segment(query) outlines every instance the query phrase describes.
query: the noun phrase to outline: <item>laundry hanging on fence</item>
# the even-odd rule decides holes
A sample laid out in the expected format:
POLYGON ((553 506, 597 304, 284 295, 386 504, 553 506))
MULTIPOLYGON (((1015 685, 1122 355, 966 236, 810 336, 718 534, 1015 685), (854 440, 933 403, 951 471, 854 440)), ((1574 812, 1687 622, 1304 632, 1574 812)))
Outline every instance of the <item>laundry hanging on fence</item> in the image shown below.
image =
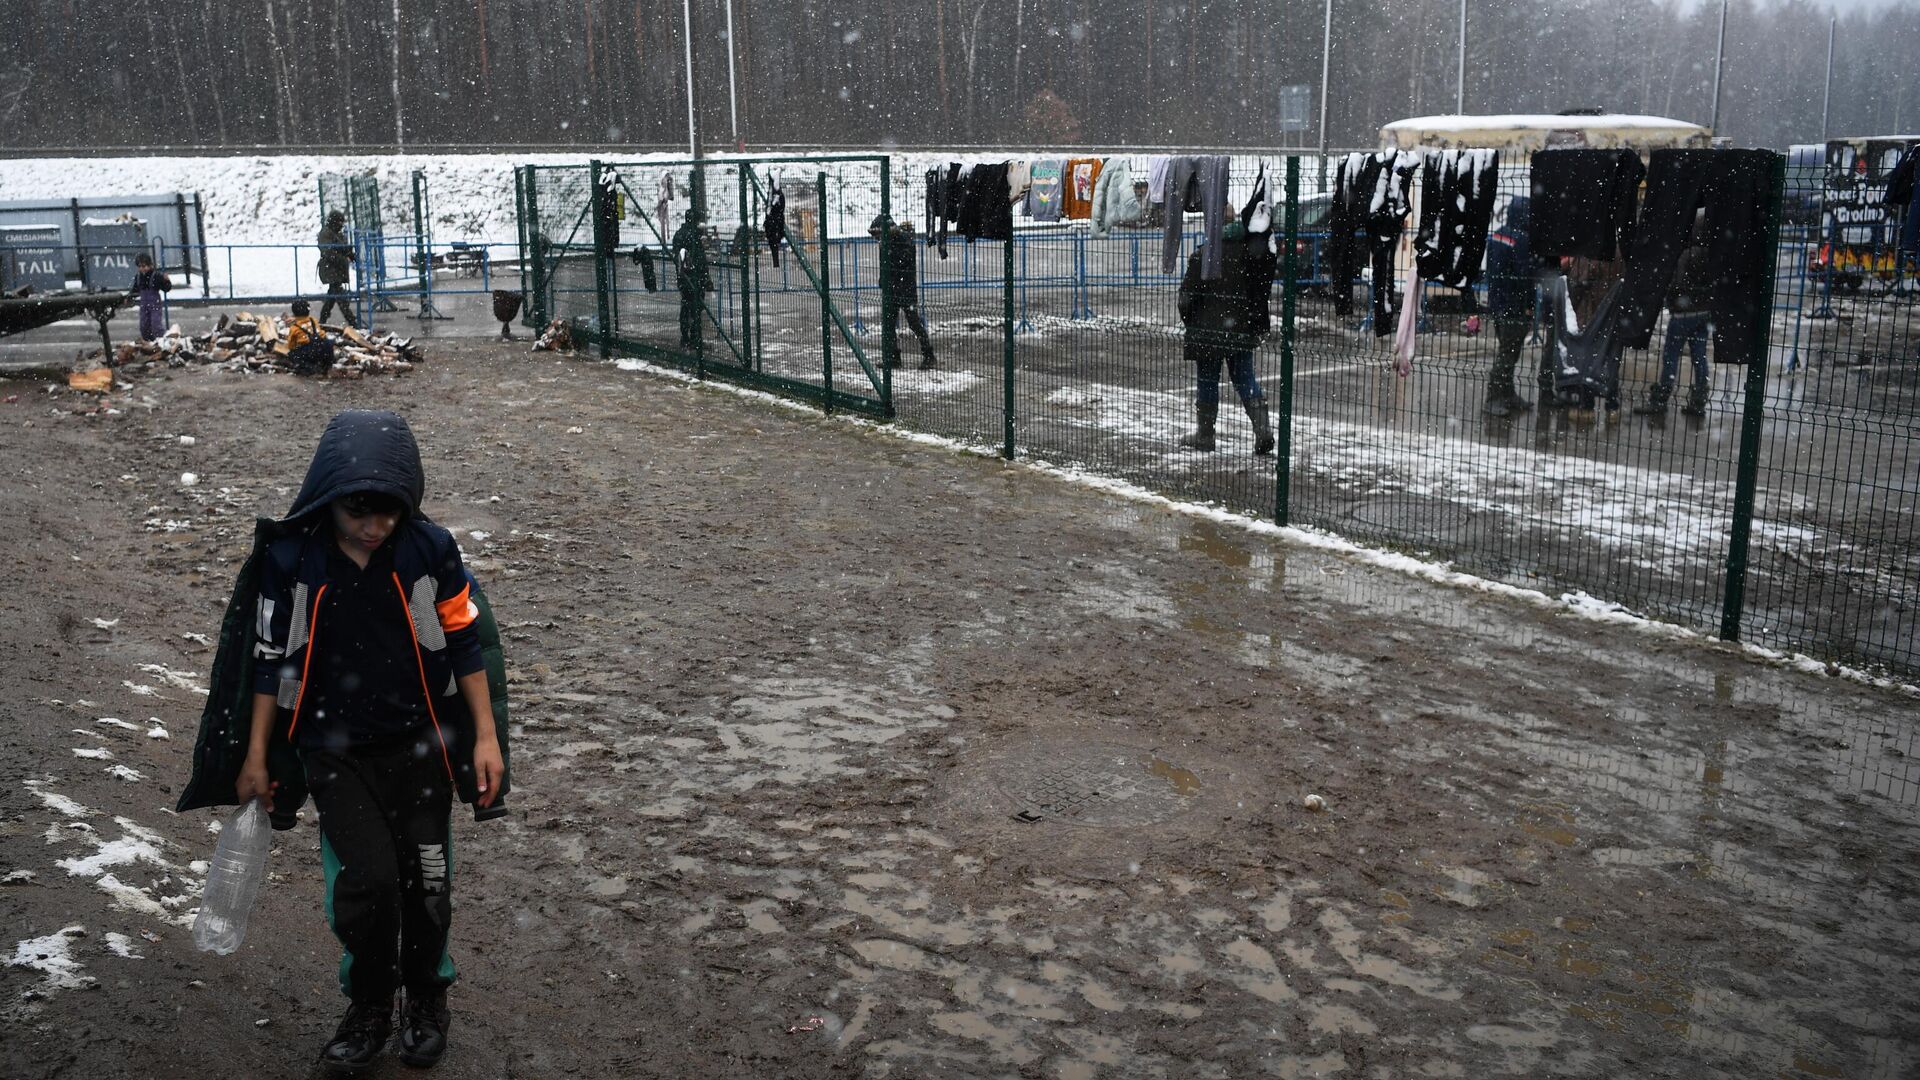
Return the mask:
POLYGON ((1343 158, 1336 173, 1334 194, 1330 205, 1328 255, 1333 282, 1336 314, 1346 315, 1351 309, 1351 287, 1358 268, 1361 241, 1355 234, 1364 233, 1372 281, 1372 325, 1376 337, 1393 335, 1393 255, 1410 208, 1412 177, 1422 162, 1419 151, 1386 150, 1373 153, 1350 153, 1343 158))
POLYGON ((1361 177, 1372 155, 1355 151, 1344 156, 1335 171, 1335 184, 1329 207, 1328 226, 1329 234, 1325 244, 1325 257, 1333 289, 1335 313, 1342 316, 1350 314, 1352 283, 1357 274, 1360 246, 1358 234, 1364 226, 1367 186, 1361 177))
POLYGON ((1170 155, 1151 155, 1148 160, 1148 206, 1163 205, 1167 200, 1167 179, 1172 159, 1170 155))
POLYGON ((1230 158, 1218 155, 1174 157, 1169 163, 1167 178, 1166 218, 1163 236, 1162 273, 1171 275, 1176 269, 1184 228, 1184 213, 1190 211, 1203 212, 1202 278, 1209 281, 1218 278, 1222 271, 1220 236, 1229 216, 1228 189, 1230 158))
POLYGON ((1547 260, 1569 255, 1611 260, 1628 251, 1632 239, 1639 186, 1647 171, 1633 150, 1558 149, 1536 152, 1531 156, 1532 246, 1536 256, 1547 260))
POLYGON ((1372 328, 1376 338, 1395 334, 1393 299, 1393 262, 1404 224, 1410 212, 1412 179, 1422 160, 1418 151, 1384 150, 1367 156, 1356 178, 1360 196, 1366 200, 1364 219, 1372 282, 1372 328))
POLYGON ((785 210, 786 201, 784 193, 779 186, 777 175, 769 172, 767 184, 770 194, 763 226, 764 234, 768 244, 773 267, 779 267, 782 242, 787 240, 786 233, 785 210))
POLYGON ((1030 172, 1030 185, 1027 203, 1027 215, 1035 221, 1060 221, 1063 213, 1063 174, 1065 162, 1059 158, 1032 162, 1030 172))
POLYGON ((1072 220, 1088 220, 1091 216, 1094 192, 1103 164, 1098 158, 1077 158, 1066 161, 1063 195, 1063 216, 1072 220))
POLYGON ((1031 163, 1027 161, 1014 161, 1009 163, 1008 180, 1008 200, 1011 204, 1024 206, 1031 184, 1031 163))
POLYGON ((668 228, 671 201, 675 198, 675 187, 672 173, 663 171, 656 182, 656 207, 655 230, 664 237, 668 228))
POLYGON ((926 216, 925 235, 936 248, 942 259, 948 258, 947 239, 949 224, 958 214, 952 203, 953 196, 957 188, 960 164, 952 161, 946 165, 929 170, 926 174, 926 216))
POLYGON ((1091 235, 1097 238, 1108 236, 1113 227, 1138 224, 1144 217, 1144 210, 1135 194, 1130 168, 1125 158, 1116 157, 1109 160, 1099 174, 1094 187, 1090 219, 1091 235))
POLYGON ((1708 299, 1712 316, 1715 362, 1741 365, 1758 358, 1772 301, 1765 293, 1768 254, 1766 236, 1771 197, 1771 176, 1779 155, 1766 150, 1656 150, 1651 154, 1646 197, 1627 262, 1620 315, 1622 336, 1635 348, 1645 348, 1674 279, 1680 256, 1691 241, 1697 210, 1703 209, 1712 276, 1708 299))
POLYGON ((1259 235, 1271 240, 1272 218, 1265 159, 1261 159, 1254 188, 1239 214, 1239 220, 1250 234, 1259 235))
POLYGON ((1493 149, 1427 150, 1421 173, 1422 188, 1420 221, 1415 244, 1421 277, 1463 290, 1472 311, 1472 287, 1480 276, 1497 187, 1499 162, 1498 151, 1493 149))
POLYGON ((977 239, 1006 240, 1012 237, 1012 209, 1008 199, 1008 184, 1009 162, 976 163, 961 182, 958 224, 960 233, 969 241, 977 239))
POLYGON ((1393 350, 1393 367, 1398 377, 1405 378, 1411 376, 1416 347, 1418 313, 1420 306, 1420 296, 1423 285, 1422 276, 1416 261, 1409 265, 1404 279, 1400 312, 1398 317, 1393 350))

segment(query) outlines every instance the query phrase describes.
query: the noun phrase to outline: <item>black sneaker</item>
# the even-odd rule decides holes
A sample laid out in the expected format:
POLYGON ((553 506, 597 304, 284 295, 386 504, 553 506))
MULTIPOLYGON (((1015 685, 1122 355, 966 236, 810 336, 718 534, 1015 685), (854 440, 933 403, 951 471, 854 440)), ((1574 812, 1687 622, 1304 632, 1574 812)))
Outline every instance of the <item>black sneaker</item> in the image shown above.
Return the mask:
POLYGON ((393 1004, 391 999, 372 1002, 355 1002, 350 1004, 333 1037, 323 1049, 320 1061, 330 1071, 345 1073, 357 1072, 369 1066, 384 1048, 391 1032, 393 1004))
POLYGON ((444 989, 416 994, 410 991, 405 995, 400 1035, 400 1059, 405 1065, 421 1068, 431 1067, 442 1057, 447 1045, 446 1033, 451 1021, 444 989))

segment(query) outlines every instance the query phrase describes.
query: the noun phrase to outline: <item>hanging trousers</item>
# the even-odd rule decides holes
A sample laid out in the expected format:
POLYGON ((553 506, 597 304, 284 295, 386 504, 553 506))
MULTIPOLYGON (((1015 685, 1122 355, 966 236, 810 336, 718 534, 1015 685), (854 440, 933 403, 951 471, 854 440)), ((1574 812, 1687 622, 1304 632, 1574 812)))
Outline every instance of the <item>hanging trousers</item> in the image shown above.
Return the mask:
POLYGON ((1628 257, 1617 315, 1622 336, 1634 348, 1646 348, 1673 281, 1681 254, 1690 242, 1697 209, 1704 207, 1712 278, 1709 291, 1716 363, 1745 364, 1757 357, 1771 311, 1771 298, 1763 294, 1768 254, 1765 240, 1772 174, 1778 154, 1763 150, 1655 150, 1651 156, 1645 198, 1628 257))

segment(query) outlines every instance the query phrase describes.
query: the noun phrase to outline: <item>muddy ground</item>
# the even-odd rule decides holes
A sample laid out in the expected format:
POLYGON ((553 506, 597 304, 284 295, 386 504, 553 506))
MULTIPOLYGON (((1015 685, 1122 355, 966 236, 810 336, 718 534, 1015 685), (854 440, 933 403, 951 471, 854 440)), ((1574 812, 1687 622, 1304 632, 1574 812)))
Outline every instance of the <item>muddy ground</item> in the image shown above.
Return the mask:
POLYGON ((485 825, 456 820, 455 1044, 438 1072, 448 1077, 1910 1076, 1920 1065, 1916 864, 1920 803, 1914 698, 1416 580, 1242 529, 708 388, 490 343, 447 341, 410 377, 331 384, 195 370, 135 377, 108 415, 30 378, 0 384, 0 524, 7 614, 0 628, 0 897, 13 964, 0 969, 0 1074, 21 1077, 302 1077, 340 1011, 312 816, 280 840, 246 946, 226 959, 194 952, 189 929, 214 814, 169 812, 186 770, 216 625, 255 514, 284 511, 327 416, 343 406, 397 407, 426 447, 429 512, 457 532, 506 629, 513 685, 514 817, 485 825))

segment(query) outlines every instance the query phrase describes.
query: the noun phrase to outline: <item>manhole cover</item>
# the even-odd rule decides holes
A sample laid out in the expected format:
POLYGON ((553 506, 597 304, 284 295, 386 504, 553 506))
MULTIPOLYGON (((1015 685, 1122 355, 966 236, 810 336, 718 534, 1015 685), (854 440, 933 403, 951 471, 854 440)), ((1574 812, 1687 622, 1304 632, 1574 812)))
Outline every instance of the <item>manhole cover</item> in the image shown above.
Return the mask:
POLYGON ((1015 802, 1014 819, 1026 822, 1049 820, 1090 827, 1115 828, 1146 826, 1165 821, 1187 810, 1202 788, 1199 776, 1150 750, 1110 745, 1097 745, 1070 749, 1049 748, 1045 756, 1010 762, 1000 769, 996 785, 1015 802))
POLYGON ((1471 523, 1471 513, 1466 507, 1456 502, 1419 496, 1403 495, 1369 499, 1353 509, 1349 515, 1356 521, 1405 539, 1418 539, 1434 536, 1451 536, 1466 528, 1471 523))

